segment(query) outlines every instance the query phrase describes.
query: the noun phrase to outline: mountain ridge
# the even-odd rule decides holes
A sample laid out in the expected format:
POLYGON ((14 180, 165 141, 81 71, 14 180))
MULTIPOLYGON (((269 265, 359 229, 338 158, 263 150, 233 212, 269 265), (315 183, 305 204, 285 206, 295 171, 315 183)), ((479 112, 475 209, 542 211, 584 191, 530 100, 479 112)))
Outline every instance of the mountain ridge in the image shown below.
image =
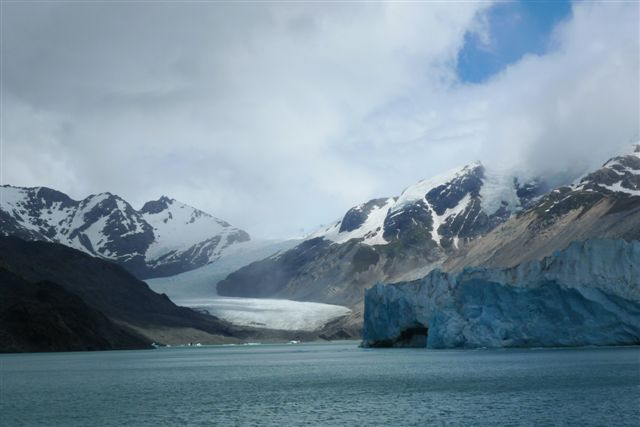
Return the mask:
POLYGON ((247 233, 209 214, 165 196, 153 201, 147 202, 137 211, 125 200, 109 192, 94 194, 77 201, 59 191, 45 187, 33 187, 27 188, 4 185, 0 187, 0 235, 13 235, 29 240, 39 240, 61 243, 92 255, 117 262, 130 270, 140 278, 169 276, 200 267, 217 259, 228 246, 251 239, 247 233))
POLYGON ((219 294, 226 296, 273 297, 347 305, 353 305, 362 300, 364 289, 376 282, 402 279, 409 271, 440 266, 447 257, 469 241, 482 235, 507 219, 518 210, 533 203, 544 191, 544 183, 540 180, 531 180, 522 185, 516 177, 487 170, 479 161, 434 178, 423 180, 406 188, 399 196, 374 199, 349 209, 341 219, 307 237, 302 243, 288 251, 241 268, 217 284, 219 294))

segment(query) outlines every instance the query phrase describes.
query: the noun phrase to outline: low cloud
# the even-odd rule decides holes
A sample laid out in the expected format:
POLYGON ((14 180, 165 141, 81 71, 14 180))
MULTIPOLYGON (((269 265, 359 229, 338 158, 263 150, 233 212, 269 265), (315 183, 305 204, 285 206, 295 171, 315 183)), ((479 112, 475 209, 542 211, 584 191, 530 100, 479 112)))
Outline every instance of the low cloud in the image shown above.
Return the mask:
POLYGON ((560 181, 569 179, 606 158, 638 132, 638 5, 634 3, 582 3, 575 5, 572 18, 556 29, 553 46, 545 56, 527 56, 480 86, 458 82, 455 63, 467 31, 485 32, 487 3, 347 4, 244 4, 192 3, 186 4, 101 3, 3 4, 2 41, 2 183, 59 188, 78 198, 100 191, 114 191, 138 205, 163 193, 208 211, 259 236, 288 236, 330 221, 352 205, 372 197, 396 194, 412 182, 477 159, 494 166, 550 174, 560 181))

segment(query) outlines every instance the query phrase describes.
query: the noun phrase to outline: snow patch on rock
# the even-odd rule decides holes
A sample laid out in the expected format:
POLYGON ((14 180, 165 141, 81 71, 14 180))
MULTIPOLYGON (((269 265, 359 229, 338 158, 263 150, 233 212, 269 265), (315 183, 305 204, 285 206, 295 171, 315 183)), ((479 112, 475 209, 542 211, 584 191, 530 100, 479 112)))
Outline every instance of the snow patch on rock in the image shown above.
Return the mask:
POLYGON ((376 206, 372 208, 363 224, 358 228, 352 231, 346 231, 340 232, 340 228, 341 222, 339 221, 327 228, 314 233, 306 238, 309 239, 320 237, 335 243, 341 244, 353 239, 362 239, 362 242, 369 245, 384 245, 388 243, 383 237, 383 228, 384 220, 388 214, 391 207, 395 205, 395 199, 389 198, 383 206, 376 206))
MULTIPOLYGON (((506 220, 510 212, 515 212, 521 208, 521 201, 518 195, 517 181, 513 173, 506 171, 493 171, 485 169, 479 161, 460 168, 457 168, 438 176, 420 181, 404 190, 399 197, 386 199, 385 205, 373 207, 365 220, 358 228, 346 231, 342 225, 347 217, 309 235, 306 239, 322 238, 340 245, 356 238, 366 245, 385 245, 390 243, 390 237, 399 235, 395 230, 385 234, 385 224, 397 223, 396 218, 403 218, 404 226, 427 226, 428 222, 424 220, 424 216, 431 217, 432 224, 431 235, 432 240, 440 245, 443 239, 440 227, 447 224, 451 225, 454 219, 468 209, 476 212, 467 219, 456 221, 457 226, 469 220, 472 224, 478 213, 477 210, 471 209, 471 203, 478 203, 484 215, 490 217, 495 214, 506 220), (420 225, 411 215, 422 215, 420 225), (506 216, 500 209, 506 209, 506 216)), ((460 240, 464 238, 448 231, 447 236, 454 248, 458 248, 460 240)), ((350 213, 356 211, 361 212, 366 203, 350 209, 350 213)))

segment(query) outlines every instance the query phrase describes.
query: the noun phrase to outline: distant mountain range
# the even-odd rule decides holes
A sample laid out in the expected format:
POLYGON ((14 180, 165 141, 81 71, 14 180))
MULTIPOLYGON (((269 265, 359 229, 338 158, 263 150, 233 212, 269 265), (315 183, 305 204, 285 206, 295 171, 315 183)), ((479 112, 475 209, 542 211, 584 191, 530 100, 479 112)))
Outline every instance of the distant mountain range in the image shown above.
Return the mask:
MULTIPOLYGON (((105 348, 123 348, 195 337, 226 340, 299 336, 272 331, 237 328, 213 317, 175 306, 167 297, 153 292, 124 269, 144 279, 172 276, 150 282, 159 290, 184 295, 205 292, 217 282, 218 293, 223 296, 290 299, 343 305, 352 308, 350 316, 335 320, 305 337, 356 337, 362 324, 365 291, 378 283, 406 282, 421 279, 437 268, 454 277, 469 267, 508 269, 548 257, 576 242, 597 238, 640 240, 640 144, 627 154, 615 157, 573 184, 551 190, 543 178, 525 180, 510 174, 497 173, 476 162, 441 176, 416 183, 396 197, 374 199, 349 209, 342 218, 298 243, 248 244, 248 234, 206 213, 165 197, 145 204, 139 211, 119 197, 106 192, 77 202, 62 193, 46 188, 0 187, 0 236, 15 236, 0 238, 0 269, 6 283, 24 283, 24 293, 2 283, 7 300, 19 302, 0 305, 0 316, 20 316, 15 307, 35 306, 39 312, 61 313, 57 324, 69 325, 49 331, 56 337, 71 328, 84 338, 80 345, 105 348), (106 344, 78 329, 79 322, 65 316, 74 303, 89 323, 111 338, 106 344), (45 300, 39 300, 44 282, 55 284, 45 300)), ((20 336, 19 324, 3 322, 6 338, 20 336)), ((27 344, 14 340, 18 348, 27 344)))
POLYGON ((362 300, 366 289, 377 283, 388 283, 418 279, 436 268, 458 271, 469 265, 510 267, 529 260, 540 259, 568 246, 571 241, 595 238, 609 238, 640 239, 640 144, 628 154, 612 158, 599 169, 586 175, 574 185, 562 187, 549 191, 542 178, 521 183, 516 177, 493 173, 477 162, 441 177, 422 181, 408 188, 398 197, 373 200, 350 209, 340 221, 314 234, 291 250, 251 264, 236 271, 218 284, 218 291, 221 295, 255 297, 273 297, 340 304, 355 307, 354 316, 362 315, 362 300))
POLYGON ((92 195, 80 201, 73 200, 64 193, 44 187, 24 188, 5 185, 0 188, 0 236, 13 235, 24 239, 60 243, 98 257, 116 262, 125 267, 139 278, 171 276, 200 267, 218 259, 225 250, 236 243, 248 241, 250 237, 246 232, 235 227, 202 211, 166 197, 145 203, 140 210, 136 210, 125 200, 110 193, 92 195))

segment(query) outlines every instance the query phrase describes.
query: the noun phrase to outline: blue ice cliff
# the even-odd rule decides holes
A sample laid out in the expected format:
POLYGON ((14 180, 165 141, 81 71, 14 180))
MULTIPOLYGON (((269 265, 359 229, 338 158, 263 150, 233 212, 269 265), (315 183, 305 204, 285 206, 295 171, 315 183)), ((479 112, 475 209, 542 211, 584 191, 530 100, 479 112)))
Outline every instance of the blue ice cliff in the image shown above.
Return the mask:
POLYGON ((363 340, 362 345, 366 347, 488 348, 605 345, 625 345, 640 344, 640 241, 612 240, 591 240, 573 243, 563 250, 541 260, 524 263, 509 269, 468 268, 455 276, 436 269, 420 280, 385 285, 378 284, 367 291, 365 297, 363 340))

